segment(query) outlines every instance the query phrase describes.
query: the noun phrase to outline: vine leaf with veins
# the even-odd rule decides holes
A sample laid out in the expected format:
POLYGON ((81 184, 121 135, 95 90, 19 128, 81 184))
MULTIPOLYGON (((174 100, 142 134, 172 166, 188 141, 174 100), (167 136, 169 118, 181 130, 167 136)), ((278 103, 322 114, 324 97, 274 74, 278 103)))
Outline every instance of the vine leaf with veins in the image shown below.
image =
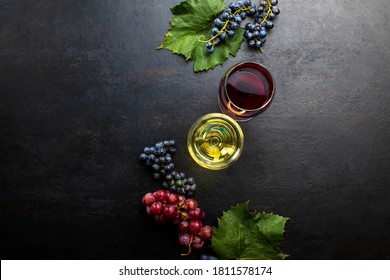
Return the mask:
POLYGON ((225 8, 225 2, 222 0, 186 0, 171 8, 173 16, 170 22, 170 28, 168 32, 165 36, 165 40, 158 49, 166 49, 172 51, 173 53, 183 55, 187 60, 193 60, 195 72, 203 71, 215 68, 218 65, 222 65, 229 55, 235 56, 243 41, 243 37, 244 29, 240 27, 236 30, 236 35, 217 48, 211 56, 207 54, 202 39, 210 37, 210 30, 213 25, 214 20, 225 8))
POLYGON ((222 217, 218 219, 218 227, 214 228, 214 232, 211 241, 211 247, 216 254, 221 259, 263 260, 280 260, 285 259, 288 255, 284 254, 280 249, 286 222, 289 218, 270 213, 259 213, 248 209, 249 201, 232 207, 231 209, 223 213, 222 217))

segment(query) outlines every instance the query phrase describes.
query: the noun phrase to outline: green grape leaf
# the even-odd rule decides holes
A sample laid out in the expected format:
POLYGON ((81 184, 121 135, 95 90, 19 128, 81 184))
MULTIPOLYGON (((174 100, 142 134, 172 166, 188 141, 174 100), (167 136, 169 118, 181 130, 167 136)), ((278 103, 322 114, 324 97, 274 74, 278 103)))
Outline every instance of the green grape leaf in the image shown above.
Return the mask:
POLYGON ((232 207, 231 209, 223 213, 222 217, 218 219, 218 227, 214 228, 214 232, 211 241, 211 247, 216 254, 221 259, 265 260, 269 260, 274 259, 278 260, 285 259, 288 255, 281 252, 280 248, 284 233, 285 223, 289 218, 283 217, 275 214, 259 213, 248 209, 249 201, 232 207))
POLYGON ((244 29, 240 27, 236 31, 235 35, 219 45, 215 47, 215 52, 212 54, 207 54, 204 41, 210 39, 210 31, 213 26, 213 22, 221 11, 226 8, 223 0, 186 0, 171 8, 173 16, 170 22, 170 28, 168 32, 165 36, 165 40, 158 49, 164 48, 173 52, 173 53, 183 55, 187 60, 193 60, 194 64, 194 71, 197 72, 212 69, 219 65, 223 65, 224 61, 231 55, 235 56, 240 47, 243 40, 244 29))

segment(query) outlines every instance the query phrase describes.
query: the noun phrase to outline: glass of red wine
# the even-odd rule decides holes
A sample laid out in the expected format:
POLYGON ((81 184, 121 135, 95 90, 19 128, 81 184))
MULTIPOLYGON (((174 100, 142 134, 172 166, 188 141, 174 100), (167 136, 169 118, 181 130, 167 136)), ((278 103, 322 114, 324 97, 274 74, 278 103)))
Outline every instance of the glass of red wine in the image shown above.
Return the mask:
POLYGON ((219 106, 222 112, 238 121, 247 121, 263 112, 268 108, 272 101, 275 93, 275 82, 273 77, 267 68, 260 63, 252 62, 242 62, 231 67, 224 75, 221 79, 219 89, 219 106))

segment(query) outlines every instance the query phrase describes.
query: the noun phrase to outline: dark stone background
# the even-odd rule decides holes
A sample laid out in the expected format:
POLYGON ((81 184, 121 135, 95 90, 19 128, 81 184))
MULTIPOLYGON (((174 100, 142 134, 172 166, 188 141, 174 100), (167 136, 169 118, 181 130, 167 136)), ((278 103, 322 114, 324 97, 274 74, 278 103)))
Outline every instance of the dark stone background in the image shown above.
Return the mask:
POLYGON ((178 152, 174 160, 179 169, 196 178, 199 189, 196 196, 207 215, 206 222, 216 226, 216 217, 232 205, 249 200, 253 209, 280 214, 292 218, 287 224, 283 249, 293 259, 390 259, 390 204, 390 128, 389 124, 390 86, 390 0, 279 1, 281 12, 261 54, 242 46, 236 57, 230 57, 223 66, 207 72, 193 73, 192 63, 166 50, 157 50, 169 28, 170 8, 181 1, 139 0, 97 1, 87 0, 46 1, 0 0, 0 246, 0 258, 6 259, 180 259, 176 227, 157 225, 145 214, 140 202, 142 194, 158 188, 150 173, 137 159, 143 147, 167 138, 175 138, 178 143, 178 152), (277 92, 272 106, 262 115, 242 125, 246 137, 243 154, 237 163, 223 171, 209 171, 196 165, 186 151, 186 134, 192 122, 203 114, 218 111, 217 96, 219 79, 230 66, 246 60, 262 62, 275 75, 277 92))

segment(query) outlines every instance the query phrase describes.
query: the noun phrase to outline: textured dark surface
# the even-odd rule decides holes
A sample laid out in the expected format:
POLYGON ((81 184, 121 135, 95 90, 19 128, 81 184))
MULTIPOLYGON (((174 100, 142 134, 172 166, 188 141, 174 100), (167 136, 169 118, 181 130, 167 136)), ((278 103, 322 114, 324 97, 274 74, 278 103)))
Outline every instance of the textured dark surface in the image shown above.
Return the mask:
POLYGON ((196 178, 199 190, 196 196, 206 213, 208 224, 216 225, 216 217, 234 204, 249 200, 253 209, 280 214, 292 218, 287 224, 283 249, 293 259, 390 259, 390 202, 390 51, 390 1, 383 0, 280 1, 281 13, 261 55, 243 45, 235 58, 229 58, 223 66, 207 72, 193 73, 192 64, 166 50, 156 51, 169 27, 170 7, 180 1, 140 0, 96 1, 89 0, 44 1, 0 0, 0 258, 6 259, 180 259, 176 228, 169 226, 159 226, 146 216, 140 202, 142 195, 158 187, 150 173, 137 159, 143 147, 167 138, 176 138, 179 150, 174 160, 179 168, 196 178), (218 80, 231 65, 246 60, 260 61, 275 75, 277 91, 273 104, 264 114, 242 125, 246 137, 244 151, 238 162, 224 171, 208 171, 196 165, 188 155, 185 144, 187 131, 195 119, 206 113, 217 111, 218 80))

